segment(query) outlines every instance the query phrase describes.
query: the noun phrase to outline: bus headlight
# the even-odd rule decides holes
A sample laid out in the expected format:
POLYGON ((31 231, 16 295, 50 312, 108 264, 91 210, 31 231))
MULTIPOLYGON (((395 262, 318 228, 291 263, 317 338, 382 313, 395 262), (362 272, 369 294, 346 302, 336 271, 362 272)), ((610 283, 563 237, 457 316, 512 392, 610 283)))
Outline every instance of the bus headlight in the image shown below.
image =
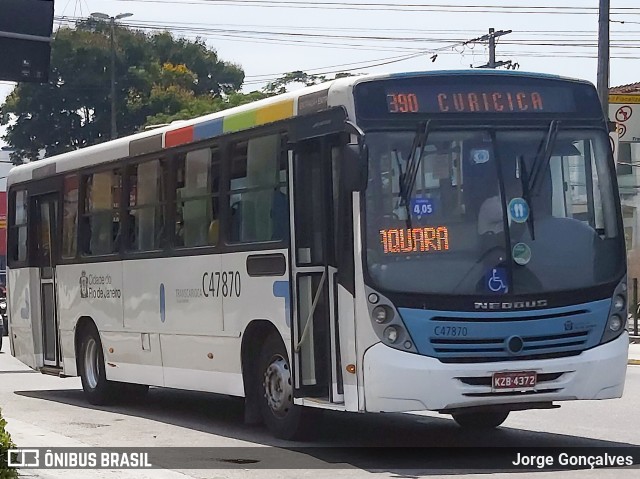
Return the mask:
POLYGON ((418 353, 417 347, 405 325, 401 316, 394 306, 393 302, 377 291, 367 287, 367 305, 373 331, 379 340, 386 346, 405 352, 414 353, 418 353))
POLYGON ((600 342, 602 344, 613 340, 619 337, 625 329, 626 319, 627 315, 626 311, 627 299, 627 293, 626 276, 617 286, 613 294, 607 322, 600 342))
POLYGON ((393 315, 393 311, 387 306, 380 305, 375 307, 372 312, 372 316, 375 321, 379 324, 383 324, 388 322, 392 319, 393 315))
POLYGON ((619 332, 623 325, 623 322, 619 315, 615 314, 617 315, 612 315, 608 322, 608 329, 614 332, 619 332))
POLYGON ((613 302, 613 308, 619 311, 622 311, 625 306, 626 302, 624 297, 621 295, 615 295, 613 302))
POLYGON ((394 344, 398 339, 400 335, 400 332, 398 327, 394 326, 390 326, 385 329, 384 334, 385 338, 389 343, 394 344))

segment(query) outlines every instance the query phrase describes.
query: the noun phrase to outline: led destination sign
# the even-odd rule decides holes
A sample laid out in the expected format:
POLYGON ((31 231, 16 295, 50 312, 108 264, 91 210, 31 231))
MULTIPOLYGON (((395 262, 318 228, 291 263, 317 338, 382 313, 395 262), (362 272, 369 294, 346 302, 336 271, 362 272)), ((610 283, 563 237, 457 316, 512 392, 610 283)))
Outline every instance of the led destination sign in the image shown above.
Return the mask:
POLYGON ((400 117, 411 114, 472 115, 504 115, 508 114, 529 115, 556 114, 585 115, 591 118, 603 117, 595 86, 587 83, 544 78, 480 75, 476 76, 468 75, 432 76, 425 75, 405 78, 391 78, 362 83, 356 86, 355 93, 357 114, 362 118, 400 117))
POLYGON ((401 253, 432 252, 445 251, 449 250, 449 235, 447 227, 443 226, 431 227, 405 229, 386 229, 380 230, 382 248, 385 254, 401 253))
POLYGON ((392 92, 387 94, 388 113, 407 113, 430 112, 432 108, 437 107, 437 112, 477 113, 516 112, 545 112, 545 96, 539 91, 508 91, 503 90, 497 91, 480 91, 464 91, 460 92, 452 91, 431 93, 431 98, 422 96, 422 102, 417 93, 408 93, 392 92), (427 105, 421 109, 421 103, 427 105), (432 101, 434 96, 436 101, 432 101))

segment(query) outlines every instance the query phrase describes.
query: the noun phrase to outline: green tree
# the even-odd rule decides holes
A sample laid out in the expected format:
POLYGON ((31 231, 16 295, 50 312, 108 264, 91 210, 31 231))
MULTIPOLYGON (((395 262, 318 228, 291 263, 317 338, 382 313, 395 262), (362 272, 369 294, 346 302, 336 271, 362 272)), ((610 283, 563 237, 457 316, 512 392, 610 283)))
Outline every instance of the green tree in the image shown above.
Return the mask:
POLYGON ((264 88, 264 92, 271 94, 279 94, 287 92, 287 86, 298 83, 306 86, 310 86, 327 81, 326 77, 322 75, 309 74, 302 71, 292 71, 285 74, 272 82, 268 83, 264 88))
MULTIPOLYGON (((255 91, 247 94, 240 92, 233 92, 228 95, 224 95, 220 97, 216 97, 209 95, 203 95, 197 96, 190 94, 186 94, 182 99, 182 108, 175 113, 159 113, 147 118, 147 125, 157 125, 169 123, 173 121, 190 119, 255 101, 265 98, 272 95, 259 91, 255 91)), ((159 101, 157 102, 169 101, 174 98, 171 92, 158 89, 152 93, 152 101, 159 101)))
MULTIPOLYGON (((64 28, 58 31, 52 45, 50 81, 46 84, 24 83, 14 89, 0 109, 0 124, 9 124, 4 140, 17 150, 13 158, 37 159, 42 150, 48 156, 95 144, 110 139, 110 61, 111 57, 110 24, 95 20, 80 22, 75 29, 64 28)), ((239 90, 244 79, 244 73, 239 66, 223 61, 201 41, 191 41, 173 38, 169 33, 148 34, 116 25, 116 103, 118 134, 123 136, 137 131, 157 115, 168 117, 193 111, 203 114, 215 110, 216 104, 239 90), (208 105, 214 109, 206 111, 208 105)))

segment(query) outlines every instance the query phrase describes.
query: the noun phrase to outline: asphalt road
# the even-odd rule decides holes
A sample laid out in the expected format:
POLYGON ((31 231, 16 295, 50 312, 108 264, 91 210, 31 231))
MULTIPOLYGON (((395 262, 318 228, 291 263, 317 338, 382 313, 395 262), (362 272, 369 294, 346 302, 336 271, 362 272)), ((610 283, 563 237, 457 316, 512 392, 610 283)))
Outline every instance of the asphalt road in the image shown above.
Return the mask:
POLYGON ((544 447, 559 448, 586 446, 640 446, 640 366, 629 366, 624 397, 618 400, 570 402, 555 410, 514 412, 498 430, 480 433, 464 432, 449 417, 436 414, 410 415, 406 414, 366 415, 326 412, 318 423, 317 438, 310 443, 291 443, 275 440, 263 428, 244 426, 242 400, 210 394, 154 388, 142 403, 121 403, 106 407, 91 406, 84 399, 78 378, 61 379, 33 372, 10 356, 6 341, 0 359, 0 405, 14 442, 21 447, 222 447, 211 457, 217 468, 212 469, 189 450, 177 458, 169 449, 160 462, 166 469, 127 471, 73 471, 53 470, 23 471, 24 477, 53 478, 154 478, 163 479, 255 477, 314 478, 361 477, 376 473, 376 477, 470 477, 477 473, 489 473, 498 477, 531 476, 552 474, 554 478, 601 477, 638 477, 639 469, 621 468, 570 471, 548 470, 525 472, 496 466, 516 458, 512 448, 544 447), (460 449, 465 446, 494 448, 490 450, 460 449), (346 449, 355 446, 367 447, 362 449, 346 449))

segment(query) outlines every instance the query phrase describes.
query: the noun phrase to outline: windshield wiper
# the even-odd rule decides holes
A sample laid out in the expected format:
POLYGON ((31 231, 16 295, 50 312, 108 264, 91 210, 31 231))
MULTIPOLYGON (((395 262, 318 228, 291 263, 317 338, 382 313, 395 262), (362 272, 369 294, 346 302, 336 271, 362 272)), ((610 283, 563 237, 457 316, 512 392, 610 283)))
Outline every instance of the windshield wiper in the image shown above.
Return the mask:
POLYGON ((544 148, 539 149, 533 164, 531 180, 528 185, 529 186, 528 191, 532 192, 536 196, 543 177, 543 173, 548 167, 552 154, 553 149, 558 133, 560 124, 560 120, 553 120, 550 124, 549 129, 544 142, 544 148))
POLYGON ((535 240, 534 224, 533 215, 533 210, 531 202, 531 191, 529 187, 530 183, 529 184, 530 179, 526 167, 524 156, 521 155, 517 157, 516 169, 516 175, 520 180, 523 198, 529 207, 529 214, 526 221, 532 241, 535 240))
POLYGON ((398 156, 396 153, 400 177, 399 176, 400 195, 401 199, 400 206, 404 206, 407 214, 407 227, 411 230, 411 222, 410 199, 415 183, 429 132, 430 126, 430 119, 423 127, 419 125, 410 150, 405 171, 402 171, 398 156))

